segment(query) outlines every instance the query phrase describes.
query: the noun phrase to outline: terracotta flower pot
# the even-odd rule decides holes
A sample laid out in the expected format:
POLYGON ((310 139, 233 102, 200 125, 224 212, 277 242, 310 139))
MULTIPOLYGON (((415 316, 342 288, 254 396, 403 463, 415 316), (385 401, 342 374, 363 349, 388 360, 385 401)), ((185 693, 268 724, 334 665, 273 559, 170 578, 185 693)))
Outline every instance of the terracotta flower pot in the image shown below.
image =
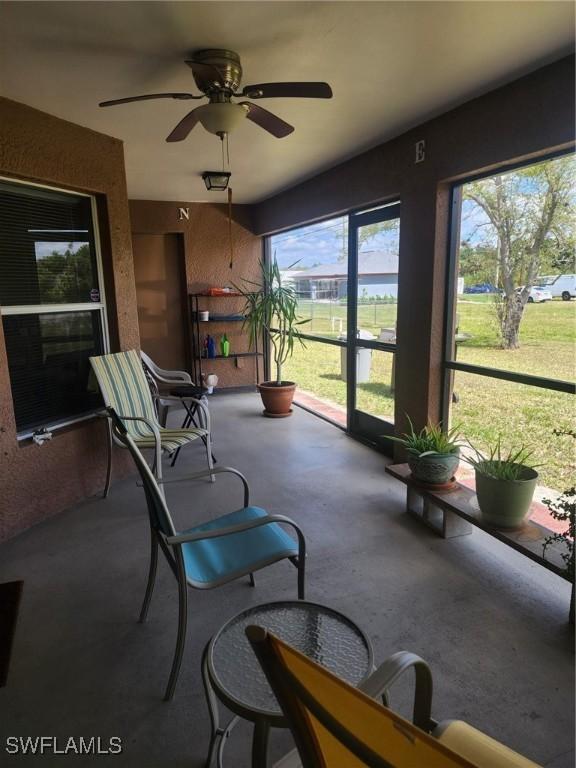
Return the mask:
POLYGON ((273 418, 280 418, 290 416, 292 412, 291 406, 293 399, 296 386, 295 382, 283 382, 279 387, 275 382, 269 381, 258 385, 264 407, 264 415, 273 418))

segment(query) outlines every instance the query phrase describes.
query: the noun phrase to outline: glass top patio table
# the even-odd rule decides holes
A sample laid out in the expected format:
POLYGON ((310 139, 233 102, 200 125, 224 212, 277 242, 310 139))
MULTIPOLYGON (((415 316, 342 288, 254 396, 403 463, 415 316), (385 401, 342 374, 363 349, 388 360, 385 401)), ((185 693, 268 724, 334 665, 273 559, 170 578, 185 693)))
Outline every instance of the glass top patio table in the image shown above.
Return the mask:
POLYGON ((228 621, 215 635, 208 646, 206 659, 211 683, 220 697, 238 714, 247 719, 265 717, 273 721, 282 718, 282 714, 258 661, 245 635, 245 628, 250 625, 262 626, 356 687, 373 669, 373 653, 369 639, 356 624, 341 613, 325 606, 307 601, 278 601, 249 608, 228 621))

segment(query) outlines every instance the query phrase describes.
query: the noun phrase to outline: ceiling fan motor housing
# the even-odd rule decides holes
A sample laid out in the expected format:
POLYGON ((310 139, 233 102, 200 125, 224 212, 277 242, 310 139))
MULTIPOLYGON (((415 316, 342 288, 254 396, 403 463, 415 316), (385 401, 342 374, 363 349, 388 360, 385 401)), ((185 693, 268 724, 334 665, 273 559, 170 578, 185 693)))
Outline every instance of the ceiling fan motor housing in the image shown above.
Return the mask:
POLYGON ((224 49, 204 49, 193 54, 194 62, 205 64, 207 68, 196 68, 192 67, 194 79, 197 86, 201 91, 207 94, 223 88, 233 92, 239 88, 242 78, 242 69, 239 56, 236 52, 224 49))

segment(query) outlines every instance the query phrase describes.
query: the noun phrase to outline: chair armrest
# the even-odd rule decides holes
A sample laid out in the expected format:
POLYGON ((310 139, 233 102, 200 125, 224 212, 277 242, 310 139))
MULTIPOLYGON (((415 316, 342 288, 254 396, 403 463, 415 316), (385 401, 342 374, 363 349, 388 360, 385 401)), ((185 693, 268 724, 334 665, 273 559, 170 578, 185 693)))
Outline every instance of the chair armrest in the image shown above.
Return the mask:
MULTIPOLYGON (((139 417, 129 416, 117 414, 118 418, 122 421, 140 421, 146 424, 150 428, 154 435, 155 441, 160 441, 160 433, 158 427, 156 423, 144 417, 139 417)), ((109 414, 107 418, 110 418, 109 414)))
POLYGON ((244 491, 244 507, 249 506, 249 489, 248 482, 244 475, 237 470, 231 467, 218 467, 205 470, 190 474, 185 477, 165 479, 158 481, 158 485, 163 485, 194 480, 207 476, 224 473, 230 473, 239 477, 243 483, 244 491))
POLYGON ((392 655, 387 659, 359 686, 360 690, 372 698, 383 696, 387 697, 387 691, 396 680, 408 669, 414 668, 415 674, 415 683, 413 721, 415 725, 428 733, 435 724, 431 717, 431 713, 433 686, 432 675, 429 667, 423 659, 414 653, 401 651, 392 655))
POLYGON ((244 523, 220 529, 216 529, 192 533, 178 534, 174 536, 166 537, 166 542, 171 545, 180 544, 225 536, 249 530, 265 525, 276 523, 285 524, 293 528, 297 534, 299 549, 299 556, 305 557, 305 542, 303 534, 301 530, 294 521, 287 517, 282 515, 267 515, 244 523))
MULTIPOLYGON (((117 414, 118 418, 122 421, 140 421, 146 424, 151 430, 153 434, 155 443, 155 458, 157 467, 161 461, 161 456, 162 450, 160 432, 157 424, 154 422, 144 417, 136 417, 117 414)), ((114 440, 121 444, 122 444, 115 435, 113 425, 111 430, 114 440)), ((111 418, 108 413, 108 417, 111 423, 111 418)))
POLYGON ((161 393, 152 394, 152 398, 155 399, 170 400, 168 401, 180 402, 183 400, 189 401, 201 406, 207 407, 204 399, 196 398, 192 396, 177 396, 161 393))
POLYGON ((184 371, 170 371, 156 368, 152 373, 153 377, 162 383, 171 384, 185 383, 186 384, 193 384, 190 374, 184 371))

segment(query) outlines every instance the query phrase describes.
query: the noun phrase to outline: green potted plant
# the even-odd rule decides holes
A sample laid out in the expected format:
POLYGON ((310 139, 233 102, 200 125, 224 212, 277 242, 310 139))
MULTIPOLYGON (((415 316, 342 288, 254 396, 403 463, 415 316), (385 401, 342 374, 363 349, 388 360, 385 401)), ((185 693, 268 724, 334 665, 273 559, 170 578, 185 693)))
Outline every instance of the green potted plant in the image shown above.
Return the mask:
POLYGON ((531 461, 532 451, 523 446, 503 451, 500 437, 495 444, 486 454, 471 446, 474 455, 467 456, 466 461, 474 467, 476 480, 476 493, 482 517, 488 524, 498 528, 513 529, 520 527, 524 521, 530 508, 538 479, 538 473, 531 461))
POLYGON ((456 426, 444 433, 441 424, 435 424, 431 422, 418 432, 415 431, 412 421, 407 416, 410 427, 410 431, 401 437, 390 437, 404 447, 407 453, 407 460, 414 479, 420 483, 427 485, 441 486, 451 482, 458 467, 460 458, 459 428, 456 426))
POLYGON ((284 283, 278 263, 275 257, 268 263, 262 259, 260 263, 262 279, 261 285, 244 279, 244 283, 249 289, 234 286, 244 297, 246 301, 243 311, 245 318, 243 327, 248 329, 250 345, 254 346, 257 339, 262 336, 269 339, 275 368, 275 379, 261 383, 258 387, 264 406, 264 415, 277 418, 289 416, 296 386, 294 382, 282 380, 282 368, 293 352, 295 343, 305 345, 297 327, 309 321, 299 319, 297 314, 298 302, 294 287, 284 283))

